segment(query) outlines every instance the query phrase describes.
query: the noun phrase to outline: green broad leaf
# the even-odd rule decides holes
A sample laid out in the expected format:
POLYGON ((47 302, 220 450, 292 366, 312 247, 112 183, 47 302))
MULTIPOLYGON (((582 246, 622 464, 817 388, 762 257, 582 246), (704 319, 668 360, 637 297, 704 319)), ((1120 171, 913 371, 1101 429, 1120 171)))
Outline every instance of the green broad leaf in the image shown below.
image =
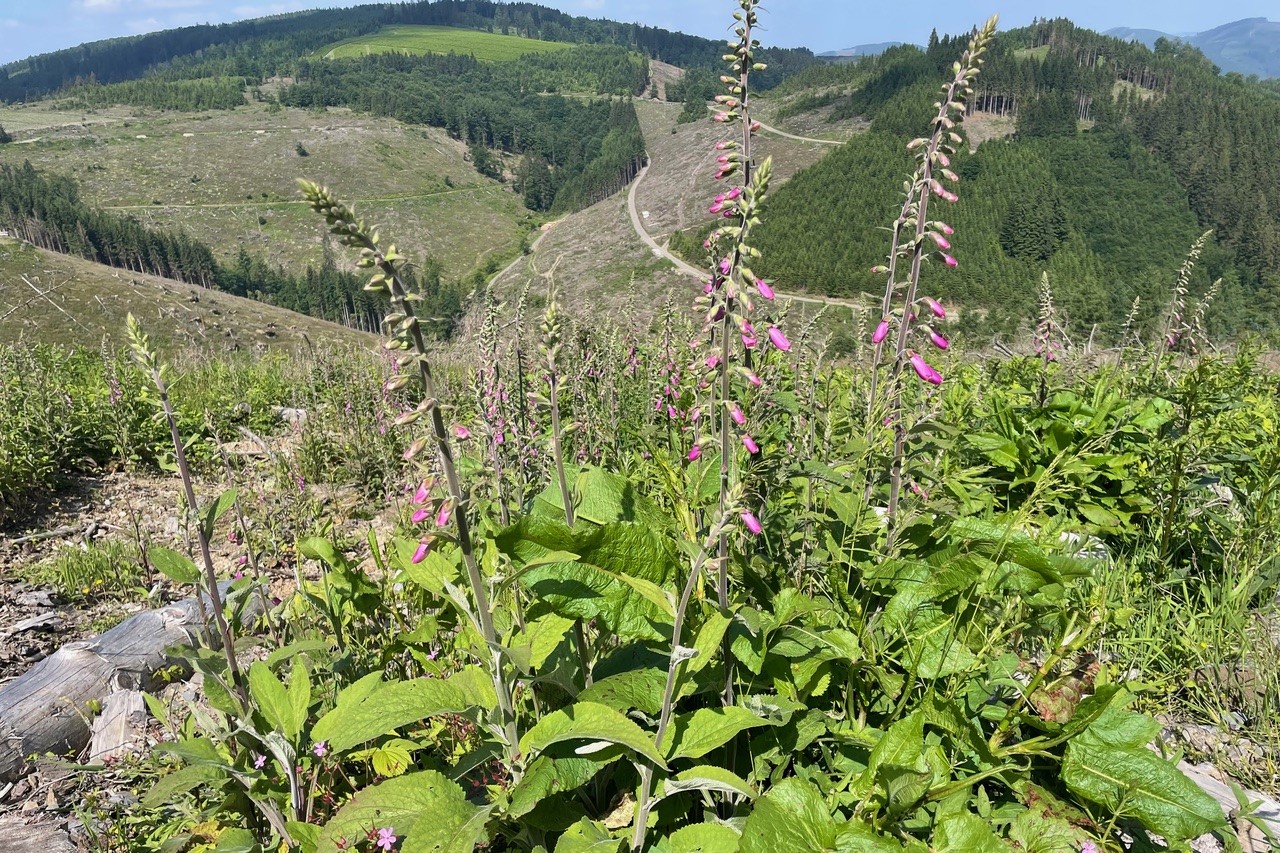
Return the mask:
POLYGON ((556 844, 555 853, 621 853, 625 842, 622 838, 613 837, 605 827, 597 822, 584 818, 564 832, 556 844))
POLYGON ((652 500, 640 493, 632 483, 623 476, 594 466, 581 470, 574 488, 579 498, 575 516, 598 525, 605 525, 617 522, 637 522, 651 527, 655 530, 665 529, 669 524, 667 517, 652 500))
POLYGON ((1200 836, 1226 826, 1224 814, 1217 801, 1182 773, 1175 765, 1143 746, 1118 746, 1094 735, 1091 726, 1068 743, 1062 765, 1062 779, 1074 795, 1113 810, 1123 809, 1141 821, 1146 828, 1168 839, 1184 840, 1200 836))
POLYGON ((311 537, 297 542, 297 552, 299 556, 321 562, 333 568, 344 569, 348 567, 348 562, 345 556, 335 548, 332 542, 322 537, 311 537))
POLYGON ((744 825, 739 850, 743 853, 781 853, 785 851, 828 851, 834 849, 837 832, 837 825, 819 791, 809 782, 794 777, 785 779, 758 800, 744 825))
POLYGON ((218 838, 216 845, 213 849, 213 853, 261 853, 262 849, 251 830, 236 828, 230 828, 222 831, 218 838))
POLYGON ((286 828, 292 838, 298 845, 301 853, 315 853, 322 827, 298 821, 286 821, 286 828))
POLYGON ((627 747, 665 769, 667 764, 654 745, 652 737, 632 721, 617 711, 604 705, 590 702, 580 702, 545 716, 520 739, 520 752, 527 756, 539 753, 555 743, 578 740, 612 743, 627 747))
POLYGON ((671 853, 735 853, 739 850, 740 834, 728 825, 713 823, 702 823, 683 827, 670 835, 671 853))
POLYGON ((539 606, 569 618, 585 620, 597 619, 625 639, 669 641, 671 618, 666 594, 654 595, 654 591, 675 576, 678 564, 674 547, 655 527, 631 522, 614 522, 601 527, 586 527, 572 531, 560 522, 528 515, 495 537, 500 549, 511 557, 522 583, 539 601, 539 606), (579 559, 545 563, 550 553, 571 551, 579 559), (649 583, 628 584, 621 576, 649 583))
POLYGON ((310 639, 288 644, 270 653, 265 660, 266 664, 273 669, 284 661, 295 657, 305 652, 322 652, 327 653, 330 649, 330 641, 322 639, 310 639))
POLYGON ((413 741, 397 738, 375 747, 371 751, 370 758, 373 768, 378 775, 389 778, 400 776, 407 771, 412 761, 412 751, 418 746, 413 741))
POLYGON ((719 612, 713 612, 708 616, 699 630, 693 645, 698 654, 686 664, 686 675, 692 675, 705 669, 716 657, 719 652, 728 628, 732 621, 731 617, 719 612))
POLYGON ((637 709, 652 717, 656 717, 661 711, 666 673, 654 667, 646 667, 624 672, 599 680, 579 694, 579 700, 598 703, 622 712, 637 709))
POLYGON ((248 678, 250 694, 258 708, 271 726, 291 741, 295 740, 301 729, 304 720, 295 715, 294 706, 285 687, 266 664, 261 661, 255 661, 250 668, 248 678))
POLYGON ((220 494, 208 508, 202 522, 202 529, 207 540, 212 541, 216 523, 225 513, 233 507, 238 496, 237 490, 233 488, 228 488, 220 494))
POLYGON ((1105 531, 1118 531, 1124 522, 1121 518, 1098 504, 1086 502, 1080 502, 1076 507, 1082 516, 1090 522, 1105 531))
POLYGON ((614 578, 629 586, 661 611, 673 625, 675 617, 675 602, 674 595, 650 581, 625 574, 611 573, 614 578))
POLYGON ((901 853, 903 847, 897 840, 877 834, 873 827, 856 819, 840 824, 836 832, 835 844, 831 849, 837 853, 901 853))
POLYGON ((331 749, 342 751, 409 724, 443 713, 461 713, 473 707, 490 709, 497 703, 493 688, 486 677, 479 677, 471 666, 446 679, 419 679, 380 685, 356 701, 346 701, 340 695, 338 705, 319 720, 311 730, 312 742, 326 741, 331 749))
POLYGON ((486 813, 486 809, 471 804, 460 786, 440 773, 424 770, 387 780, 360 791, 337 812, 320 833, 316 847, 317 853, 337 853, 342 842, 354 842, 364 838, 371 827, 388 827, 404 838, 401 849, 405 853, 420 851, 447 851, 451 853, 469 853, 474 849, 475 838, 467 847, 466 830, 479 815, 486 813))
MULTIPOLYGON (((1131 694, 1111 691, 1106 695, 1112 698, 1087 727, 1088 736, 1110 746, 1133 749, 1144 748, 1156 738, 1160 731, 1160 725, 1154 718, 1127 710, 1126 706, 1133 698, 1131 694)), ((1086 704, 1100 697, 1091 697, 1080 704, 1077 716, 1092 709, 1086 704)))
POLYGON ((658 799, 662 799, 680 793, 690 791, 709 791, 752 799, 758 795, 755 788, 735 774, 725 769, 707 765, 700 765, 680 773, 673 779, 666 780, 658 799))
POLYGON ((740 705, 720 708, 703 708, 690 713, 675 716, 671 722, 671 738, 665 750, 669 759, 698 758, 725 744, 742 731, 772 723, 740 705))
POLYGON ((917 710, 908 716, 893 723, 872 749, 868 761, 868 776, 872 778, 881 765, 894 765, 902 767, 914 767, 923 756, 924 748, 924 714, 922 710, 917 710))
POLYGON ((190 792, 201 784, 222 782, 230 778, 224 768, 213 764, 193 764, 183 767, 159 779, 144 796, 141 801, 144 808, 153 809, 170 804, 179 796, 190 792))
POLYGON ((413 563, 412 557, 419 544, 417 540, 397 539, 393 556, 393 562, 400 567, 409 580, 434 595, 443 595, 448 584, 457 582, 461 575, 461 567, 449 559, 437 549, 432 549, 421 562, 413 563))
POLYGON ((485 828, 490 818, 490 807, 480 806, 468 802, 461 806, 454 806, 454 813, 445 815, 446 820, 440 821, 435 810, 428 810, 417 821, 402 842, 400 853, 473 853, 485 839, 485 828))
POLYGON ((226 765, 226 759, 219 752, 216 745, 209 739, 204 737, 193 737, 169 743, 158 744, 155 750, 176 755, 188 764, 211 764, 221 766, 226 765))
MULTIPOLYGON (((291 721, 297 725, 299 733, 306 722, 311 699, 311 686, 309 673, 304 662, 300 659, 296 659, 291 671, 287 694, 291 715, 291 721)), ((296 736, 285 732, 291 738, 296 736)))
POLYGON ((933 840, 933 850, 937 853, 1008 853, 1012 848, 992 831, 988 823, 974 814, 963 813, 942 818, 937 823, 933 840))
POLYGON ((541 801, 556 794, 575 791, 585 785, 607 765, 618 759, 617 755, 602 759, 599 753, 591 756, 554 759, 546 755, 539 756, 530 763, 524 775, 509 793, 509 806, 504 815, 510 818, 519 818, 536 808, 541 801))
POLYGON ((149 562, 159 571, 167 577, 180 584, 196 584, 200 582, 201 575, 194 562, 187 556, 171 549, 159 546, 155 546, 148 549, 147 554, 149 562))

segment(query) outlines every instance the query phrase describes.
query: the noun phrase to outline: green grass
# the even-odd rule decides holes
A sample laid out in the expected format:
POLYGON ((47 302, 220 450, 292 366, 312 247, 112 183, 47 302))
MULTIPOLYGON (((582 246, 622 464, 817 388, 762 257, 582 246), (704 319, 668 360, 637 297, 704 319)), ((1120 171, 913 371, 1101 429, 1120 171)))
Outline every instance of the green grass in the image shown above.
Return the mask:
POLYGON ((357 58, 373 54, 388 53, 401 53, 415 55, 452 53, 462 55, 473 55, 477 60, 489 62, 512 61, 528 53, 564 50, 572 46, 570 43, 545 41, 459 28, 435 26, 393 26, 384 28, 377 33, 342 41, 318 51, 316 56, 329 59, 357 58))
POLYGON ((1035 48, 1024 48, 1015 50, 1014 55, 1021 59, 1025 59, 1032 58, 1042 62, 1048 55, 1050 46, 1046 44, 1035 48))

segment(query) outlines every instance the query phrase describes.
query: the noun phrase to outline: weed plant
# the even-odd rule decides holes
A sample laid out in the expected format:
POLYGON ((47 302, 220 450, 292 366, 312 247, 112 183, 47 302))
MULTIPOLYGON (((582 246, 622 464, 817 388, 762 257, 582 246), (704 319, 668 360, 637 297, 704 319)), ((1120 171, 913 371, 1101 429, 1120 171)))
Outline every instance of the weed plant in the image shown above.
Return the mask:
MULTIPOLYGON (((166 735, 152 757, 128 773, 132 785, 150 784, 139 809, 89 799, 86 823, 105 849, 452 851, 943 851, 1185 849, 1206 832, 1235 842, 1220 806, 1178 771, 1161 724, 1207 722, 1250 736, 1258 751, 1206 750, 1257 784, 1270 783, 1277 733, 1266 709, 1280 700, 1271 612, 1277 582, 1280 434, 1274 383, 1250 345, 1216 354, 1185 311, 1184 274, 1172 283, 1170 337, 1130 343, 1109 362, 1095 364, 1054 329, 1052 293, 1044 280, 1035 356, 980 363, 944 335, 945 308, 917 290, 922 263, 963 264, 964 243, 930 210, 957 194, 946 163, 994 21, 977 31, 944 87, 892 226, 882 311, 854 328, 856 362, 832 363, 827 343, 774 308, 772 283, 755 276, 751 230, 767 213, 769 165, 752 157, 755 0, 739 0, 717 119, 733 132, 716 148, 725 189, 710 204, 723 222, 706 244, 708 276, 695 301, 674 294, 649 330, 561 304, 552 270, 515 294, 483 293, 474 351, 444 356, 426 346, 400 254, 328 189, 304 181, 304 195, 390 303, 382 354, 262 363, 174 372, 179 446, 233 430, 217 413, 251 393, 308 409, 292 456, 254 470, 190 519, 204 538, 245 527, 231 507, 260 519, 262 491, 293 492, 297 518, 254 543, 293 570, 298 592, 270 614, 273 643, 241 637, 238 658, 204 647, 188 657, 203 676, 203 701, 176 707, 148 701, 166 735), (365 506, 387 499, 398 520, 394 532, 354 542, 326 534, 307 489, 335 481, 365 486, 365 506), (194 405, 179 392, 204 377, 194 405)), ((179 583, 210 586, 216 578, 178 553, 154 562, 179 583)))

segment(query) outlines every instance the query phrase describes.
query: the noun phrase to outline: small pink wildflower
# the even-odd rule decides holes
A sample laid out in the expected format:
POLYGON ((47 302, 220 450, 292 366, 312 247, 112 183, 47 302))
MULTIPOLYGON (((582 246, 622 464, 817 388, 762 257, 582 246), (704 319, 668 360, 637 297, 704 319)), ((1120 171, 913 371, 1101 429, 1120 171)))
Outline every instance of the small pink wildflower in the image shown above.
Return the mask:
POLYGON ((762 525, 753 513, 749 511, 743 511, 740 516, 747 529, 754 535, 760 535, 762 532, 762 525))
POLYGON ((254 768, 260 770, 264 767, 266 760, 266 756, 262 754, 259 754, 255 756, 253 763, 254 768))
POLYGON ((1085 841, 1081 846, 1080 853, 1099 853, 1099 849, 1094 841, 1085 841))
POLYGON ((791 348, 791 343, 779 327, 775 326, 771 326, 768 332, 769 339, 773 346, 782 351, 789 351, 791 348))
POLYGON ((393 827, 385 827, 377 830, 377 837, 375 845, 385 851, 390 851, 397 840, 393 827))
POLYGON ((313 745, 312 750, 313 754, 317 757, 323 757, 327 754, 328 750, 326 741, 319 741, 313 745))

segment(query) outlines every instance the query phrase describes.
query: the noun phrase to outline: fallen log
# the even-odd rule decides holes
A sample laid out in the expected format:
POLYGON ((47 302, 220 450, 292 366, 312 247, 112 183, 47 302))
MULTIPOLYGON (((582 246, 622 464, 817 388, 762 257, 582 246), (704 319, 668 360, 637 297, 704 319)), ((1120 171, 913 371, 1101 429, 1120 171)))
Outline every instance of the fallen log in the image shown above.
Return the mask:
MULTIPOLYGON (((0 784, 24 774, 27 755, 47 753, 62 754, 81 751, 90 739, 90 705, 119 690, 140 690, 148 688, 156 671, 175 662, 167 652, 173 647, 193 644, 202 631, 196 598, 191 598, 154 610, 140 612, 95 638, 66 644, 17 678, 0 687, 0 784)), ((260 610, 252 605, 261 598, 255 595, 248 598, 241 620, 260 610)))

